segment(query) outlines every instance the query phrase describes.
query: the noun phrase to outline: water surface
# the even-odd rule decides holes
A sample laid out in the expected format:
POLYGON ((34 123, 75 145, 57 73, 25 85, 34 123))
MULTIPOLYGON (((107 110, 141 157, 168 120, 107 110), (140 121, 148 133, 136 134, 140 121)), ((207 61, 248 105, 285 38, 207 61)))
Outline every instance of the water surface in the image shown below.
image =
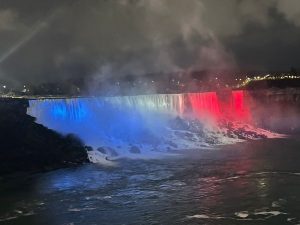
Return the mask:
POLYGON ((232 224, 300 224, 300 140, 298 136, 286 139, 273 139, 253 141, 222 147, 216 150, 203 150, 186 152, 184 157, 173 157, 161 160, 121 160, 117 166, 112 168, 106 168, 95 165, 85 165, 75 168, 59 170, 43 174, 33 175, 23 175, 19 177, 0 179, 0 224, 37 225, 81 225, 104 224, 232 224))

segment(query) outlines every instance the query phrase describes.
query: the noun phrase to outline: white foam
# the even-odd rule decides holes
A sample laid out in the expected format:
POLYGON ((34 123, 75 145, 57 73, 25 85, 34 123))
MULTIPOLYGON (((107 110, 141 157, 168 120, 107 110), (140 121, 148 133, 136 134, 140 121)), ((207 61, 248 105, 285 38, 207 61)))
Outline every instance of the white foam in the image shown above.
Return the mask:
POLYGON ((201 215, 197 214, 192 216, 187 216, 187 218, 191 219, 195 218, 200 219, 209 219, 210 217, 206 215, 201 215))
POLYGON ((269 216, 269 215, 273 216, 277 216, 281 214, 286 214, 286 213, 278 211, 263 211, 259 212, 255 212, 254 215, 260 215, 269 216))
POLYGON ((237 212, 234 214, 238 217, 243 218, 247 218, 249 215, 250 214, 246 211, 241 211, 243 212, 237 212))
POLYGON ((189 219, 223 219, 226 217, 214 216, 210 216, 202 214, 194 214, 196 215, 188 216, 186 217, 189 219))
POLYGON ((99 164, 104 166, 113 167, 117 165, 117 163, 108 159, 107 156, 98 151, 96 151, 92 150, 94 151, 90 151, 86 152, 88 153, 88 158, 90 162, 99 164))
POLYGON ((0 217, 0 222, 12 220, 18 218, 18 216, 14 216, 5 218, 1 219, 0 217))
POLYGON ((71 208, 67 210, 70 212, 75 212, 88 211, 95 210, 98 208, 92 207, 87 207, 85 208, 71 208))

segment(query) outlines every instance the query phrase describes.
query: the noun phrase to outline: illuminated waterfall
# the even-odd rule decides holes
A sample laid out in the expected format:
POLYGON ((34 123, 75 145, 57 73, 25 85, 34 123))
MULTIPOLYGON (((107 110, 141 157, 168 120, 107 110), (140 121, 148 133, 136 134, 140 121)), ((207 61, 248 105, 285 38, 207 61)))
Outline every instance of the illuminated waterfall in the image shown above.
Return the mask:
POLYGON ((239 91, 233 91, 231 97, 231 106, 230 110, 231 110, 230 114, 232 115, 235 120, 250 121, 251 119, 250 111, 245 101, 245 92, 243 91, 237 90, 239 91))
POLYGON ((206 93, 189 93, 188 95, 189 103, 190 101, 192 111, 195 117, 202 119, 206 117, 208 117, 212 119, 216 119, 220 117, 221 114, 219 101, 216 93, 214 92, 208 92, 206 93))
MULTIPOLYGON (((225 110, 222 108, 224 104, 220 104, 217 94, 213 92, 206 93, 167 94, 132 96, 85 98, 29 100, 28 114, 36 118, 36 122, 64 134, 73 133, 82 139, 86 145, 96 148, 103 146, 111 146, 118 149, 118 154, 127 154, 123 147, 125 142, 128 146, 143 144, 155 145, 162 143, 162 139, 170 136, 169 122, 179 117, 183 119, 195 118, 205 121, 217 120, 222 117, 225 110)), ((249 112, 245 105, 243 91, 233 91, 231 98, 230 105, 226 107, 231 111, 234 116, 242 119, 249 117, 249 112)), ((180 139, 180 136, 174 139, 180 139)))
POLYGON ((164 114, 175 115, 182 116, 184 112, 184 94, 158 94, 156 95, 149 95, 131 96, 113 97, 109 97, 105 98, 105 101, 111 103, 111 105, 117 106, 123 108, 123 107, 128 108, 142 112, 146 113, 149 112, 154 112, 164 114))
POLYGON ((92 98, 60 99, 31 100, 28 110, 28 114, 37 118, 36 122, 44 125, 49 128, 64 134, 72 133, 80 137, 85 143, 94 147, 98 147, 102 145, 118 145, 124 142, 133 144, 143 142, 150 137, 160 137, 165 131, 166 124, 169 119, 183 115, 184 107, 184 95, 154 95, 92 98))

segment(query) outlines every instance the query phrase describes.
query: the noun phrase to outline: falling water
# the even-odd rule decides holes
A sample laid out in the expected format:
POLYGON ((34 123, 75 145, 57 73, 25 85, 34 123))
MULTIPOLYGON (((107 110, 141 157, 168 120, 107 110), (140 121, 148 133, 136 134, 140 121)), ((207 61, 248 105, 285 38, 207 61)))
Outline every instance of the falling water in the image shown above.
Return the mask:
MULTIPOLYGON (((36 122, 64 134, 73 133, 82 139, 84 143, 95 148, 102 146, 107 146, 119 148, 118 153, 125 154, 128 150, 124 150, 126 144, 128 149, 131 145, 149 144, 152 150, 157 148, 158 145, 166 142, 170 143, 170 140, 179 142, 179 139, 183 139, 185 143, 191 140, 196 143, 193 148, 199 146, 200 134, 203 136, 200 131, 194 137, 192 133, 187 136, 187 132, 180 133, 176 131, 176 136, 170 131, 169 123, 177 118, 181 118, 179 124, 184 124, 186 119, 196 119, 205 123, 210 123, 224 117, 225 114, 224 104, 220 104, 219 98, 215 92, 209 92, 207 93, 169 94, 152 95, 130 96, 87 98, 57 99, 30 100, 28 114, 36 118, 36 122)), ((230 109, 233 116, 238 119, 248 119, 250 114, 245 104, 243 91, 233 91, 231 97, 230 106, 225 107, 230 109)), ((182 146, 188 148, 189 144, 182 146)))
POLYGON ((146 113, 149 112, 155 112, 163 114, 174 115, 182 116, 184 112, 184 94, 158 94, 156 95, 147 95, 133 96, 111 97, 105 98, 105 100, 115 106, 123 108, 125 107, 135 111, 138 111, 146 113))
POLYGON ((170 118, 174 118, 183 115, 184 107, 184 95, 147 95, 143 96, 131 96, 103 98, 85 98, 61 99, 31 100, 28 110, 28 114, 37 118, 36 122, 44 125, 63 134, 73 133, 80 137, 86 143, 94 147, 105 145, 121 145, 121 142, 134 143, 143 142, 150 137, 160 136, 165 130, 166 124, 170 118))
POLYGON ((207 93, 192 93, 188 94, 188 98, 191 105, 192 111, 194 115, 198 118, 202 119, 205 117, 209 117, 213 119, 216 119, 220 117, 221 113, 220 108, 220 104, 216 93, 214 92, 209 92, 207 93))
POLYGON ((247 121, 247 122, 251 120, 251 116, 249 108, 247 105, 245 101, 245 92, 243 91, 233 91, 231 97, 231 115, 235 118, 233 119, 240 120, 247 121))

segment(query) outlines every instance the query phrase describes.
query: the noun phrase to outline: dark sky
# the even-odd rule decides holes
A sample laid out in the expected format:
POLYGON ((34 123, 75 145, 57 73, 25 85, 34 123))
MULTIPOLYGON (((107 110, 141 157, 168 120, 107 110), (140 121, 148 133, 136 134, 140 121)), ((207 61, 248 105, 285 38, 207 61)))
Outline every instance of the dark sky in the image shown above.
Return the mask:
POLYGON ((300 59, 300 0, 295 0, 0 0, 0 80, 7 80, 25 82, 43 82, 63 79, 71 77, 94 76, 100 79, 105 79, 110 76, 120 76, 128 74, 140 74, 163 71, 168 72, 182 70, 260 70, 265 71, 288 70, 292 66, 298 68, 300 59))

